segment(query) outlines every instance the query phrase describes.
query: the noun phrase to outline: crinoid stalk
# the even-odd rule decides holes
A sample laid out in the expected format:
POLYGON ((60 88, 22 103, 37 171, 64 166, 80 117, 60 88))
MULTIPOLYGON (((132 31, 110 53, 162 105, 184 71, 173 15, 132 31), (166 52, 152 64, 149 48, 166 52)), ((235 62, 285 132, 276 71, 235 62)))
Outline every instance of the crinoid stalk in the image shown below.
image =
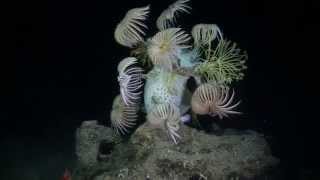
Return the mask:
POLYGON ((151 126, 159 127, 165 131, 175 144, 181 137, 178 133, 180 128, 190 115, 187 114, 190 109, 196 114, 215 116, 222 119, 231 114, 240 114, 236 109, 240 102, 234 103, 235 92, 229 93, 230 87, 234 81, 240 80, 244 77, 245 63, 247 59, 247 54, 243 51, 234 43, 225 39, 221 30, 217 24, 207 24, 201 23, 193 26, 191 33, 177 25, 177 16, 184 13, 190 13, 191 9, 189 2, 191 0, 178 0, 163 11, 157 19, 156 24, 159 31, 151 36, 147 36, 145 21, 150 12, 151 6, 147 6, 138 8, 134 8, 128 11, 121 22, 117 26, 114 35, 117 42, 131 50, 131 57, 124 58, 119 62, 118 69, 118 79, 120 91, 120 95, 116 97, 111 115, 111 124, 119 133, 126 134, 136 123, 137 118, 140 111, 146 114, 147 120, 151 126), (187 81, 193 77, 196 81, 196 90, 193 92, 187 88, 187 81))

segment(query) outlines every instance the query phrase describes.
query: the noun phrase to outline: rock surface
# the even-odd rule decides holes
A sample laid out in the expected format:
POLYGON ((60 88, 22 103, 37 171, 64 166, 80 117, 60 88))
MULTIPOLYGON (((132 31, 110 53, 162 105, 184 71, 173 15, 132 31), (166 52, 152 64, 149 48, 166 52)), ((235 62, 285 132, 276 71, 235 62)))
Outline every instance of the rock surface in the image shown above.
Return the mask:
POLYGON ((146 123, 138 128, 134 134, 126 141, 113 146, 108 155, 101 161, 97 161, 91 168, 79 167, 77 172, 74 173, 74 179, 86 179, 102 180, 119 179, 142 180, 146 179, 155 180, 198 180, 202 179, 213 180, 246 179, 258 179, 268 177, 268 179, 274 179, 273 174, 277 168, 279 160, 272 156, 268 144, 262 136, 254 131, 238 132, 234 130, 228 131, 221 136, 210 135, 187 126, 182 126, 180 133, 182 138, 179 144, 175 145, 161 129, 154 129, 146 123))
POLYGON ((104 140, 111 140, 113 134, 112 129, 106 127, 98 124, 99 123, 95 120, 90 120, 92 121, 85 121, 81 124, 80 128, 77 129, 76 134, 76 154, 78 161, 78 163, 82 166, 89 167, 96 164, 98 159, 100 143, 104 140))

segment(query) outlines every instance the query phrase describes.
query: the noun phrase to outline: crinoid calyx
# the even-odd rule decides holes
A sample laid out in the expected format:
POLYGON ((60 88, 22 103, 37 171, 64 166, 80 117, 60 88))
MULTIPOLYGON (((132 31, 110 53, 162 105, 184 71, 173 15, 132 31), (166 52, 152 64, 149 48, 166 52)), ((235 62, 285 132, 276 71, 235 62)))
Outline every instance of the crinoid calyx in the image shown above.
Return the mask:
POLYGON ((213 116, 218 115, 221 119, 228 116, 228 114, 238 114, 239 112, 232 110, 240 104, 240 101, 234 104, 232 104, 234 97, 234 91, 232 91, 232 94, 230 98, 229 88, 224 87, 214 86, 208 83, 206 83, 199 86, 194 93, 191 100, 191 104, 193 112, 198 113, 196 114, 204 115, 208 114, 213 116))
POLYGON ((120 95, 117 95, 114 100, 110 117, 111 121, 111 125, 114 130, 118 133, 121 134, 125 134, 129 132, 129 129, 136 125, 136 123, 138 116, 137 114, 139 109, 138 108, 136 105, 126 105, 123 101, 120 95))
POLYGON ((162 104, 160 104, 154 107, 147 117, 148 122, 153 126, 157 128, 162 128, 166 130, 169 137, 173 140, 175 144, 177 144, 179 139, 181 138, 179 134, 178 135, 178 131, 180 127, 180 113, 179 108, 172 104, 166 103, 162 104))
POLYGON ((161 66, 166 69, 171 70, 175 67, 178 67, 178 64, 179 54, 183 49, 191 47, 187 45, 186 45, 191 38, 188 34, 187 34, 180 28, 170 28, 159 32, 152 37, 148 42, 148 53, 153 65, 161 66))

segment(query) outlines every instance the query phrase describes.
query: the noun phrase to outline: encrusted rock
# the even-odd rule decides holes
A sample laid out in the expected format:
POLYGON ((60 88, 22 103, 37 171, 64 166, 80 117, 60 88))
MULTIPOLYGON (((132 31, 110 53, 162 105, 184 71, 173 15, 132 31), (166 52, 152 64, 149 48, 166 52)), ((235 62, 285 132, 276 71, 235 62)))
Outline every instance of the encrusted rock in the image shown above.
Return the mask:
POLYGON ((210 135, 187 126, 182 126, 180 132, 182 139, 178 145, 174 144, 163 130, 159 129, 154 129, 146 123, 137 129, 128 141, 116 145, 110 155, 108 160, 99 162, 92 170, 90 178, 97 180, 118 179, 142 180, 146 179, 155 180, 172 180, 205 179, 209 180, 250 179, 260 179, 260 177, 271 179, 275 179, 274 173, 278 166, 279 160, 272 156, 269 146, 261 134, 251 131, 246 131, 242 132, 234 130, 227 130, 226 133, 220 136, 210 135))
POLYGON ((84 167, 88 167, 92 166, 97 163, 97 161, 99 153, 99 147, 101 142, 105 140, 109 140, 112 139, 112 131, 111 129, 104 126, 97 124, 99 123, 95 120, 92 120, 88 121, 84 121, 81 126, 81 127, 77 129, 76 134, 76 155, 78 159, 79 164, 84 167))

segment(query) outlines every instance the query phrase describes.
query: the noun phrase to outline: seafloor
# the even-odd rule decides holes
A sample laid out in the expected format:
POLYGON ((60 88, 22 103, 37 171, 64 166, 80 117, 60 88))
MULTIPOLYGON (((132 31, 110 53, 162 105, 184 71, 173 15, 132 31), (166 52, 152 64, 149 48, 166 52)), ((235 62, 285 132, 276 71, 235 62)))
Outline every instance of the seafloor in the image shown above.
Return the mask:
POLYGON ((51 135, 39 136, 32 136, 20 138, 16 137, 10 137, 1 141, 0 170, 0 179, 3 180, 60 180, 66 168, 71 169, 75 164, 76 157, 74 153, 74 131, 67 132, 65 131, 59 135, 59 133, 47 133, 51 135))

